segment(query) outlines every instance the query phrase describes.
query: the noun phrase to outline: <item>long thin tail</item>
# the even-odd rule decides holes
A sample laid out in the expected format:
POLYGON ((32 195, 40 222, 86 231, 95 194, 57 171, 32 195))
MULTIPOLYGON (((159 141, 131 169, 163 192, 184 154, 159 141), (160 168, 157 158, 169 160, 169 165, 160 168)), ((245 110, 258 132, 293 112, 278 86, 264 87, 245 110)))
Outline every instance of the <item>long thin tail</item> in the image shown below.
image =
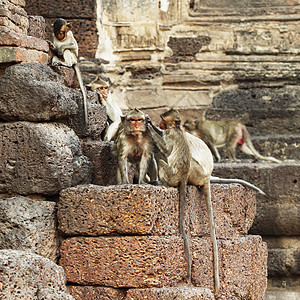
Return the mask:
POLYGON ((187 185, 186 180, 182 180, 180 184, 179 190, 180 210, 179 215, 180 231, 184 241, 184 246, 187 262, 187 275, 188 283, 191 283, 191 256, 190 245, 186 232, 184 224, 184 212, 186 197, 186 189, 187 185))
POLYGON ((266 156, 261 155, 255 148, 252 142, 251 137, 248 131, 244 125, 242 129, 243 130, 243 134, 245 141, 245 143, 244 144, 240 146, 240 150, 247 154, 252 155, 258 158, 258 159, 275 162, 276 163, 281 163, 281 161, 271 156, 266 157, 266 156))
POLYGON ((244 180, 240 179, 231 179, 223 178, 212 176, 210 178, 210 182, 213 183, 226 183, 224 184, 233 183, 238 183, 251 189, 252 189, 261 194, 266 195, 263 191, 254 185, 244 180))
POLYGON ((214 222, 212 205, 211 201, 211 197, 210 182, 209 182, 203 186, 202 189, 205 199, 206 199, 207 209, 208 218, 210 231, 210 235, 213 248, 213 263, 214 277, 215 293, 218 293, 220 287, 219 270, 218 249, 214 222))
POLYGON ((82 92, 83 98, 83 102, 84 116, 85 124, 87 127, 88 121, 88 112, 87 101, 87 97, 85 87, 82 78, 80 70, 78 65, 76 64, 72 67, 74 67, 76 73, 80 88, 82 92))

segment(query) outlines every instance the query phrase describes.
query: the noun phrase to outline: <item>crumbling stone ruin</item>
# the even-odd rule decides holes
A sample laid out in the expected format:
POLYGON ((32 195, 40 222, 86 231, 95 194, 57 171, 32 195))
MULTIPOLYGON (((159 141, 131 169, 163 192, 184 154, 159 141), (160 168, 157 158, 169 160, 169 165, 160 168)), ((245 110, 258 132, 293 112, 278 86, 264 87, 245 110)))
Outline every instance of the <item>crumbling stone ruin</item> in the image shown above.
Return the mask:
POLYGON ((0 7, 0 245, 1 284, 0 291, 1 299, 49 299, 212 299, 296 299, 299 295, 299 150, 299 58, 298 17, 300 4, 280 0, 273 3, 265 1, 166 1, 61 1, 1 0, 0 7), (201 117, 205 109, 208 119, 236 118, 245 123, 254 139, 255 146, 260 152, 285 160, 279 165, 250 161, 241 156, 242 162, 232 164, 227 162, 215 164, 214 175, 246 179, 268 193, 267 197, 258 195, 238 185, 213 185, 212 190, 221 265, 221 289, 219 294, 213 294, 212 257, 204 199, 195 187, 189 187, 186 214, 186 226, 191 237, 193 258, 192 273, 193 287, 184 287, 186 263, 183 253, 183 244, 178 229, 178 194, 175 188, 130 185, 116 186, 116 159, 112 156, 111 143, 100 140, 108 118, 95 93, 88 91, 89 119, 87 130, 83 129, 82 98, 73 69, 62 67, 48 67, 48 45, 45 39, 51 39, 51 25, 56 17, 63 17, 72 22, 81 57, 80 67, 87 84, 99 74, 111 84, 112 94, 124 111, 135 106, 149 114, 155 124, 160 113, 173 106, 179 109, 184 117, 201 117))

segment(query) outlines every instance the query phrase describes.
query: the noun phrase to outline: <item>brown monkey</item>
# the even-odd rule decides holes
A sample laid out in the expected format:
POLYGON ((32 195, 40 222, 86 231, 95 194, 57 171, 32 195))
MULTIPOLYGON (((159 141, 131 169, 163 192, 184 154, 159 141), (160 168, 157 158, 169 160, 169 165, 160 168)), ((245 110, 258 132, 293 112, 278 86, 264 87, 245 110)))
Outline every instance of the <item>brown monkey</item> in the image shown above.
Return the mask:
POLYGON ((97 75, 96 79, 91 82, 88 86, 94 91, 96 90, 98 93, 101 103, 105 106, 107 115, 108 115, 110 122, 110 124, 104 138, 105 141, 109 141, 113 140, 118 128, 121 121, 122 112, 119 106, 114 102, 113 101, 110 93, 108 84, 104 81, 98 76, 97 75))
MULTIPOLYGON (((169 156, 172 152, 168 151, 167 143, 174 149, 182 147, 182 143, 186 146, 187 143, 190 150, 191 157, 189 161, 190 166, 185 168, 188 169, 187 183, 194 185, 202 189, 207 205, 209 223, 211 239, 213 247, 214 267, 214 276, 215 292, 219 290, 220 283, 219 278, 218 252, 211 200, 211 192, 210 183, 239 183, 255 190, 260 193, 265 194, 260 189, 249 183, 243 180, 237 179, 228 179, 210 176, 213 170, 213 158, 211 152, 206 144, 199 138, 187 132, 185 133, 186 137, 182 136, 182 139, 172 140, 171 141, 165 138, 169 134, 167 130, 161 131, 148 120, 148 126, 151 133, 160 150, 168 156, 168 163, 169 161, 169 156)), ((168 129, 169 125, 173 119, 174 124, 179 123, 180 117, 178 111, 171 109, 171 110, 162 115, 162 121, 160 125, 161 129, 168 129), (168 123, 165 122, 166 115, 168 118, 168 123)), ((158 164, 160 181, 173 176, 172 169, 166 177, 165 172, 161 173, 160 168, 163 164, 160 160, 158 164), (164 179, 160 177, 164 175, 164 179)), ((181 156, 176 157, 175 151, 171 158, 172 165, 177 164, 181 165, 181 156)), ((183 226, 183 208, 180 211, 180 226, 183 226)), ((188 262, 188 266, 190 266, 191 262, 188 262)), ((188 163, 185 159, 184 163, 188 163)), ((180 203, 181 207, 184 204, 180 203)), ((168 172, 167 168, 164 169, 168 172)))
POLYGON ((86 91, 83 82, 80 70, 77 64, 78 60, 78 45, 75 39, 71 30, 72 24, 67 22, 63 19, 59 18, 54 21, 53 28, 53 43, 54 44, 50 43, 50 47, 55 55, 52 58, 52 64, 55 65, 59 64, 70 67, 74 67, 80 87, 83 95, 84 115, 86 126, 88 123, 88 117, 87 100, 86 91))
POLYGON ((159 148, 166 157, 167 162, 162 159, 159 160, 158 165, 159 178, 162 182, 164 184, 168 186, 179 187, 180 213, 180 231, 183 237, 188 266, 187 269, 187 274, 188 282, 191 283, 191 260, 190 247, 184 226, 184 210, 186 198, 186 191, 188 176, 190 165, 191 155, 186 135, 182 127, 180 115, 177 110, 172 109, 161 115, 160 127, 163 131, 162 136, 158 134, 156 130, 150 124, 148 127, 154 140, 159 148))
POLYGON ((153 140, 146 126, 146 118, 143 112, 137 109, 134 109, 123 116, 115 137, 114 144, 115 152, 118 159, 118 169, 117 180, 118 184, 129 184, 128 175, 128 162, 129 162, 138 166, 138 184, 142 184, 146 183, 146 174, 148 174, 150 178, 150 182, 154 182, 157 181, 157 167, 153 152, 154 150, 153 140))
POLYGON ((188 120, 184 123, 184 127, 186 131, 202 139, 208 146, 218 163, 221 159, 217 148, 225 147, 229 158, 232 162, 236 160, 235 152, 237 147, 243 152, 248 155, 251 155, 259 159, 264 160, 280 163, 280 161, 273 157, 266 157, 261 155, 254 147, 252 143, 250 135, 245 125, 241 124, 241 123, 229 120, 214 121, 206 120, 188 120))

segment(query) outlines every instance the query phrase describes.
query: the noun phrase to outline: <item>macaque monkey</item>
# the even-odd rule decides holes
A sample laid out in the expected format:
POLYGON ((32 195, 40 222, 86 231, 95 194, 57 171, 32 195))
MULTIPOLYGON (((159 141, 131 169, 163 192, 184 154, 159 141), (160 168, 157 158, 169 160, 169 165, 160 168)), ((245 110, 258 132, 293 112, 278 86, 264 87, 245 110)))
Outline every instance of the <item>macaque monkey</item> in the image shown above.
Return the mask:
POLYGON ((99 96, 101 103, 105 106, 106 112, 109 118, 110 122, 110 124, 104 137, 104 141, 109 141, 113 140, 118 128, 120 123, 121 123, 121 117, 123 114, 118 104, 114 103, 112 99, 108 84, 104 81, 98 76, 97 75, 96 79, 91 82, 88 86, 94 91, 96 90, 99 96))
POLYGON ((243 152, 248 155, 251 155, 259 159, 264 160, 280 163, 280 161, 273 157, 266 157, 261 155, 254 147, 252 143, 250 135, 245 125, 241 124, 241 123, 228 120, 216 121, 212 121, 203 119, 205 120, 187 120, 183 125, 186 131, 202 139, 207 145, 211 151, 215 158, 218 163, 221 159, 217 148, 225 147, 228 156, 231 161, 235 161, 236 159, 235 152, 237 147, 243 152))
POLYGON ((88 123, 88 117, 87 100, 86 91, 83 82, 80 70, 77 64, 78 60, 78 45, 75 39, 71 30, 72 26, 71 23, 67 23, 64 19, 58 18, 60 19, 56 19, 53 25, 53 43, 54 44, 50 43, 50 48, 54 54, 52 58, 52 64, 55 65, 61 64, 61 65, 70 67, 74 67, 83 97, 84 113, 85 125, 89 124, 88 123))
POLYGON ((158 134, 152 126, 148 124, 148 127, 157 146, 165 156, 167 161, 160 159, 158 162, 158 166, 159 178, 165 186, 179 187, 179 193, 180 213, 179 215, 180 231, 184 241, 185 251, 188 265, 187 270, 187 275, 188 283, 191 283, 191 260, 190 247, 184 226, 184 210, 186 198, 186 190, 189 170, 190 168, 191 154, 185 132, 182 127, 180 115, 176 110, 171 110, 161 115, 160 127, 163 131, 162 136, 158 134))
POLYGON ((114 145, 115 152, 118 160, 117 181, 118 184, 129 184, 128 173, 128 162, 129 162, 138 166, 138 184, 143 184, 147 183, 146 175, 148 174, 150 178, 150 182, 157 182, 157 166, 154 157, 154 147, 153 140, 146 126, 146 118, 143 112, 137 109, 133 109, 124 116, 122 116, 120 125, 115 136, 114 145))
MULTIPOLYGON (((261 193, 264 194, 260 189, 249 183, 243 180, 237 179, 227 179, 211 176, 213 169, 213 158, 211 152, 206 144, 199 138, 187 132, 183 135, 184 130, 180 126, 181 119, 177 110, 172 109, 161 115, 161 119, 160 128, 164 130, 162 132, 148 120, 148 127, 154 140, 158 147, 167 157, 169 168, 164 167, 163 161, 158 161, 159 179, 171 186, 179 186, 183 188, 178 180, 174 182, 172 178, 176 179, 175 172, 170 167, 175 166, 188 171, 187 176, 187 184, 191 184, 201 188, 207 203, 208 216, 211 238, 213 249, 213 256, 214 282, 216 294, 218 292, 220 284, 219 275, 218 252, 211 199, 211 191, 210 182, 221 183, 240 183, 261 193), (186 154, 187 159, 183 159, 176 151, 176 149, 186 148, 188 144, 190 154, 186 154), (172 138, 171 131, 177 128, 177 131, 181 130, 181 138, 172 138), (189 164, 189 166, 183 166, 183 164, 189 164), (160 171, 163 166, 163 172, 160 171)), ((180 202, 180 227, 183 228, 183 204, 180 202)), ((184 173, 182 180, 186 180, 186 174, 184 173)), ((188 267, 191 268, 191 262, 188 262, 188 267)), ((188 259, 190 259, 190 254, 187 252, 188 259)), ((183 195, 179 195, 184 199, 183 195)))

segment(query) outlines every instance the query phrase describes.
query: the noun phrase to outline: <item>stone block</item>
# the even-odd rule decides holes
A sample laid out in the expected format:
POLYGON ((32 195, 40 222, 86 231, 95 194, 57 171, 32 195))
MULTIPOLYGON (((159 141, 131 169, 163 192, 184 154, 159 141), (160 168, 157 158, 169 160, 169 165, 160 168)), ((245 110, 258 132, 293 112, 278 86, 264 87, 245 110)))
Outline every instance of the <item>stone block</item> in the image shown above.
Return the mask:
POLYGON ((29 26, 27 34, 30 36, 40 39, 45 40, 45 21, 44 17, 40 16, 29 16, 29 26))
POLYGON ((107 123, 107 116, 105 107, 98 101, 98 96, 95 92, 87 91, 88 120, 87 126, 85 126, 84 117, 84 110, 82 98, 82 93, 80 98, 77 99, 77 103, 79 108, 78 114, 76 116, 72 116, 62 121, 65 124, 74 130, 77 135, 81 138, 86 138, 94 140, 101 140, 102 133, 106 127, 107 123))
POLYGON ((0 249, 12 249, 17 250, 30 251, 34 253, 50 259, 56 262, 58 257, 58 252, 59 240, 56 223, 56 203, 48 201, 38 201, 23 197, 11 197, 13 198, 0 199, 0 249))
MULTIPOLYGON (((60 264, 65 270, 68 282, 83 285, 96 285, 119 288, 138 288, 178 286, 186 277, 186 265, 182 238, 177 236, 157 237, 127 236, 129 237, 75 237, 64 240, 62 244, 60 264)), ((249 236, 218 241, 219 250, 221 287, 217 299, 263 299, 267 284, 267 251, 266 244, 257 236, 249 236)), ((210 238, 194 238, 191 243, 192 259, 192 281, 195 286, 213 289, 212 249, 210 238)))
POLYGON ((68 293, 69 293, 77 300, 87 299, 102 300, 124 300, 125 298, 125 292, 119 289, 109 288, 110 287, 89 286, 68 285, 67 287, 68 293))
POLYGON ((300 236, 300 205, 294 204, 279 204, 263 203, 258 205, 257 210, 257 214, 253 225, 251 229, 251 233, 269 236, 300 236))
POLYGON ((44 64, 44 65, 48 63, 48 54, 37 50, 28 49, 16 47, 1 47, 0 50, 0 63, 13 63, 11 62, 17 63, 24 62, 35 63, 44 64))
POLYGON ((0 24, 7 27, 11 30, 22 33, 26 35, 29 24, 28 17, 26 11, 22 8, 20 8, 12 6, 3 6, 1 7, 0 8, 0 24))
MULTIPOLYGON (((79 110, 77 103, 82 96, 78 92, 63 85, 63 79, 48 66, 32 63, 23 63, 8 67, 0 78, 0 108, 1 118, 7 120, 43 121, 66 118, 77 114, 79 110)), ((0 48, 0 54, 2 48, 0 48)))
POLYGON ((213 175, 226 178, 238 178, 246 180, 257 186, 265 192, 268 196, 257 195, 257 200, 258 204, 263 203, 270 203, 273 205, 277 203, 296 203, 300 197, 299 181, 300 175, 299 161, 290 161, 288 160, 278 164, 267 162, 251 163, 247 162, 229 163, 231 162, 215 163, 214 168, 213 175))
POLYGON ((296 300, 300 299, 300 292, 286 291, 267 291, 266 294, 265 300, 296 300))
POLYGON ((12 122, 10 123, 0 123, 0 192, 15 193, 24 195, 33 194, 55 195, 62 189, 68 187, 90 182, 91 164, 87 157, 82 155, 79 138, 75 135, 74 131, 62 124, 52 123, 46 123, 12 122))
POLYGON ((113 149, 112 142, 89 141, 91 142, 82 142, 82 148, 83 154, 88 157, 93 164, 94 168, 93 167, 92 182, 94 184, 103 186, 112 185, 117 185, 117 159, 113 153, 113 149))
POLYGON ((40 51, 47 52, 49 51, 49 47, 48 43, 44 40, 33 36, 29 36, 11 31, 8 28, 2 27, 0 38, 0 44, 3 46, 15 46, 21 48, 36 50, 40 51))
POLYGON ((279 277, 280 276, 299 276, 300 274, 300 249, 280 249, 270 248, 268 251, 268 272, 269 276, 279 277))
MULTIPOLYGON (((90 235, 94 236, 110 234, 149 235, 179 235, 179 201, 178 190, 174 188, 159 187, 148 185, 130 185, 108 186, 86 185, 63 190, 60 194, 58 206, 58 214, 59 228, 65 235, 90 235)), ((237 185, 216 185, 212 185, 212 201, 214 210, 216 231, 217 236, 221 238, 247 234, 255 215, 255 200, 253 192, 237 185)), ((188 186, 185 216, 186 214, 186 229, 193 236, 209 235, 209 231, 206 204, 202 193, 193 186, 188 186)))
POLYGON ((129 289, 129 290, 125 299, 128 300, 137 300, 141 299, 148 300, 156 299, 163 300, 177 300, 175 299, 182 300, 214 300, 215 298, 211 290, 205 288, 189 287, 173 287, 169 288, 161 288, 139 289, 129 289))
POLYGON ((70 300, 75 299, 66 293, 66 278, 63 269, 50 260, 29 252, 12 250, 0 250, 0 265, 1 269, 0 278, 1 285, 0 292, 0 298, 3 299, 44 299, 42 300, 51 299, 70 300))

